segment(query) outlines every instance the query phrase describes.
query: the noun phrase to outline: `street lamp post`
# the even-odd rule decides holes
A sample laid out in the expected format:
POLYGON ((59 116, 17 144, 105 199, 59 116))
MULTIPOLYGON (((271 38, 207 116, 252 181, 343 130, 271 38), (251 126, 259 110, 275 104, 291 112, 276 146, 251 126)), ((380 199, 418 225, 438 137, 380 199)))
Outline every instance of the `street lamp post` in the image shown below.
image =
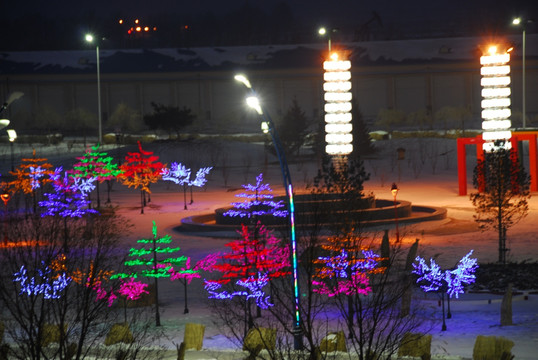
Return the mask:
MULTIPOLYGON (((96 44, 96 56, 97 78, 97 89, 98 111, 98 143, 102 145, 102 122, 101 101, 101 96, 100 73, 100 61, 99 48, 99 44, 96 44)), ((89 34, 85 35, 85 40, 90 43, 93 43, 94 39, 93 35, 89 34)))
POLYGON ((13 129, 8 129, 7 132, 10 143, 11 153, 11 170, 13 173, 14 169, 14 151, 13 148, 15 139, 16 141, 17 136, 16 131, 13 129))
POLYGON ((531 22, 530 20, 526 20, 519 17, 512 20, 512 24, 516 26, 522 25, 522 126, 524 130, 526 127, 526 73, 525 75, 526 69, 526 27, 527 23, 531 22))
POLYGON ((393 196, 395 213, 395 217, 396 235, 396 241, 398 244, 399 240, 399 232, 398 219, 397 202, 396 198, 399 190, 396 184, 397 183, 393 183, 391 187, 391 192, 393 196))
POLYGON ((235 79, 243 84, 250 92, 251 96, 247 98, 247 104, 251 107, 255 109, 257 113, 263 117, 264 121, 262 124, 263 131, 270 134, 278 157, 281 169, 286 196, 288 204, 290 240, 293 280, 294 300, 294 311, 293 326, 294 346, 295 350, 302 350, 303 346, 301 326, 300 307, 300 301, 298 271, 297 246, 295 230, 295 210, 293 196, 293 190, 291 178, 288 166, 284 152, 272 119, 267 112, 263 110, 256 93, 252 87, 250 81, 243 75, 236 75, 235 79))

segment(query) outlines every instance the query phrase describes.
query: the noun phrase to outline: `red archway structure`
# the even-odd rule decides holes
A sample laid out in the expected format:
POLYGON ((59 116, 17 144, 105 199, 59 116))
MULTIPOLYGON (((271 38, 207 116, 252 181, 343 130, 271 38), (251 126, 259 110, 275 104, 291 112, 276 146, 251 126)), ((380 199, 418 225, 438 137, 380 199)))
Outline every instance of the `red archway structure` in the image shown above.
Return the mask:
MULTIPOLYGON (((458 170, 459 195, 467 195, 467 184, 466 151, 466 145, 476 145, 477 162, 484 159, 484 153, 482 149, 482 145, 484 141, 481 134, 472 138, 457 138, 458 170)), ((518 153, 518 143, 522 141, 529 141, 529 172, 531 184, 530 185, 530 190, 534 192, 538 192, 538 168, 537 145, 537 138, 538 132, 534 131, 529 131, 525 132, 514 132, 511 139, 512 147, 518 153)))

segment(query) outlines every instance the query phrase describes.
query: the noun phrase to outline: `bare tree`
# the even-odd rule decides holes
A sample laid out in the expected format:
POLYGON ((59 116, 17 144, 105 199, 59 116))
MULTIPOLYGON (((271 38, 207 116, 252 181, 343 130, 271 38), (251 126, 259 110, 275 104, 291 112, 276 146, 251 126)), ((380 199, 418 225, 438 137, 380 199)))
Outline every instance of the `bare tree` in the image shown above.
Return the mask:
POLYGON ((499 244, 499 263, 506 263, 506 254, 509 250, 506 246, 506 234, 508 229, 528 214, 528 200, 530 196, 530 178, 519 161, 515 152, 508 150, 501 149, 496 151, 486 153, 484 160, 479 162, 475 168, 473 178, 473 183, 478 192, 470 193, 470 199, 475 207, 476 214, 474 216, 475 220, 483 231, 490 229, 497 231, 499 244))
MULTIPOLYGON (((6 245, 0 251, 2 265, 0 282, 0 301, 6 325, 6 332, 11 339, 10 356, 21 359, 82 359, 96 355, 96 350, 113 323, 119 322, 121 312, 109 306, 108 299, 97 294, 96 289, 104 284, 111 273, 120 270, 117 265, 123 263, 115 255, 117 242, 128 230, 128 222, 114 215, 95 215, 79 219, 71 219, 67 223, 60 217, 42 217, 36 215, 25 217, 12 216, 6 245), (69 248, 63 245, 67 238, 69 248)), ((148 328, 139 319, 145 311, 138 311, 130 313, 140 321, 132 335, 132 343, 125 346, 125 352, 132 353, 140 350, 140 332, 147 332, 148 328)), ((117 284, 109 282, 106 291, 115 291, 117 284)))

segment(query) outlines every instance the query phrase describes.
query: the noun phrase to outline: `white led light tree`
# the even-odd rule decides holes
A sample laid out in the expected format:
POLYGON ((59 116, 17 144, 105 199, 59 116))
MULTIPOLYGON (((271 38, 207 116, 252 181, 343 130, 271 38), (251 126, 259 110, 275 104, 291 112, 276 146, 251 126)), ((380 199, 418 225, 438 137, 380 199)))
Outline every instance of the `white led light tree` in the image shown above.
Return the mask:
POLYGON ((508 52, 498 53, 498 46, 492 46, 488 48, 488 53, 480 58, 482 80, 481 78, 482 94, 482 126, 483 132, 482 136, 484 141, 483 150, 487 152, 497 151, 502 148, 508 151, 511 147, 510 139, 512 135, 510 130, 511 126, 510 118, 511 114, 510 105, 511 105, 510 96, 510 67, 508 64, 510 60, 510 56, 508 52))

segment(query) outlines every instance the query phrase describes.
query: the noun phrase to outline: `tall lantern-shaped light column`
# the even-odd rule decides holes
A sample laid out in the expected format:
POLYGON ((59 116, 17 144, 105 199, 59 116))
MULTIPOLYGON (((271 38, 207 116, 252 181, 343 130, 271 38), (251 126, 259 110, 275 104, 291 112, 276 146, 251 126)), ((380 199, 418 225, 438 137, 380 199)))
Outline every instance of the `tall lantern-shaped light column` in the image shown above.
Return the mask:
POLYGON ((341 60, 338 53, 331 53, 330 60, 323 62, 324 72, 324 92, 325 108, 326 153, 333 157, 333 162, 338 159, 343 159, 352 152, 353 148, 352 143, 352 123, 351 125, 352 116, 351 112, 352 106, 351 101, 352 97, 351 90, 351 62, 348 60, 341 60))
POLYGON ((482 104, 482 126, 483 132, 482 136, 484 141, 483 150, 487 152, 495 151, 503 148, 507 150, 511 148, 511 123, 510 119, 511 113, 510 107, 511 103, 510 97, 511 93, 510 86, 510 65, 509 67, 510 56, 508 52, 499 53, 496 46, 492 46, 488 48, 488 53, 480 58, 481 66, 482 104))

